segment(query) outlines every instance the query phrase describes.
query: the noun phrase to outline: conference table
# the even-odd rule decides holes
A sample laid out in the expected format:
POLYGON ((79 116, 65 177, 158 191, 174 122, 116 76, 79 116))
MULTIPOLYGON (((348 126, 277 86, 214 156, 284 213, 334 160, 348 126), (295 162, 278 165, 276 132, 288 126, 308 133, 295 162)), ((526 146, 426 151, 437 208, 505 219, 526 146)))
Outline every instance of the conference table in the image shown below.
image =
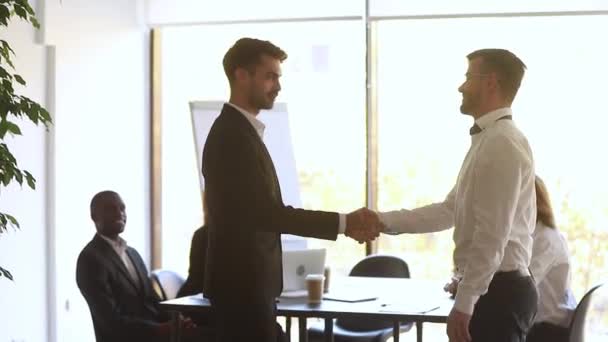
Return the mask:
MULTIPOLYGON (((291 318, 297 318, 299 329, 299 342, 306 342, 308 338, 307 331, 307 318, 319 318, 324 319, 324 340, 328 342, 333 341, 333 329, 334 319, 354 317, 361 318, 380 318, 393 322, 393 337, 395 342, 399 341, 400 323, 412 322, 416 324, 417 341, 422 342, 422 326, 424 322, 445 323, 453 304, 453 300, 443 290, 443 283, 418 279, 363 277, 344 277, 332 279, 331 287, 325 298, 320 304, 309 304, 306 297, 278 297, 277 302, 277 315, 287 317, 286 324, 287 336, 290 336, 291 318)), ((163 309, 169 312, 172 320, 171 341, 176 342, 180 341, 179 313, 210 312, 210 302, 200 294, 166 301, 160 303, 163 309)))

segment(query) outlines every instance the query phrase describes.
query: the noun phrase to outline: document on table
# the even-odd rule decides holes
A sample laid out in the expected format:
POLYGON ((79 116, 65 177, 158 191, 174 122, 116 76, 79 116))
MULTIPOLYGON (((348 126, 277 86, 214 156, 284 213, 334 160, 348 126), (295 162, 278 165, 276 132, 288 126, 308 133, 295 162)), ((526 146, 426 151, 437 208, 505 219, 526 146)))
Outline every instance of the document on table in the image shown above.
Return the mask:
POLYGON ((424 301, 413 299, 410 301, 404 301, 392 303, 385 303, 381 305, 380 312, 394 312, 417 313, 426 313, 434 310, 440 307, 440 303, 437 301, 424 301))

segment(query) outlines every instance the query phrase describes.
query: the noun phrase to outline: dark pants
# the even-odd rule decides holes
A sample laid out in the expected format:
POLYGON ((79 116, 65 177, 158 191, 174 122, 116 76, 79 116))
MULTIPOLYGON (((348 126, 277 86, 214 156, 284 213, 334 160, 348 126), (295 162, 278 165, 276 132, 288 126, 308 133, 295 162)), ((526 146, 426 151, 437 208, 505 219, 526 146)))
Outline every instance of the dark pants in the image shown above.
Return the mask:
POLYGON ((546 322, 540 322, 533 325, 527 337, 526 342, 568 342, 569 338, 569 328, 563 327, 546 322))
POLYGON ((533 322, 537 309, 537 294, 535 285, 531 277, 522 275, 517 271, 511 272, 499 272, 495 274, 486 294, 480 297, 474 309, 469 328, 473 342, 523 342, 533 322))
POLYGON ((244 301, 233 298, 227 300, 211 299, 212 313, 215 326, 216 342, 242 342, 246 341, 267 342, 281 342, 286 341, 286 335, 276 321, 276 308, 275 299, 266 300, 244 301))

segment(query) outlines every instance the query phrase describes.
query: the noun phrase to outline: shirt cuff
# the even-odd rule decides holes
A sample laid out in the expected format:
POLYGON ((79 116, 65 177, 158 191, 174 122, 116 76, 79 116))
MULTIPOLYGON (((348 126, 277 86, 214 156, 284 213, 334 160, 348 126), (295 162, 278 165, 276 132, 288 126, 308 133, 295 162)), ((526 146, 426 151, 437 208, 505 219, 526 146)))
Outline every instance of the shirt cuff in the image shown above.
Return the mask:
POLYGON ((465 290, 459 287, 455 298, 454 309, 460 312, 465 314, 472 315, 474 310, 475 305, 480 296, 467 293, 465 290))
POLYGON ((345 232, 346 224, 346 215, 344 214, 339 214, 339 221, 338 234, 342 234, 345 232))
POLYGON ((381 222, 385 227, 382 233, 392 235, 399 235, 400 233, 395 231, 392 227, 390 223, 390 218, 388 214, 389 213, 377 212, 379 219, 381 222))

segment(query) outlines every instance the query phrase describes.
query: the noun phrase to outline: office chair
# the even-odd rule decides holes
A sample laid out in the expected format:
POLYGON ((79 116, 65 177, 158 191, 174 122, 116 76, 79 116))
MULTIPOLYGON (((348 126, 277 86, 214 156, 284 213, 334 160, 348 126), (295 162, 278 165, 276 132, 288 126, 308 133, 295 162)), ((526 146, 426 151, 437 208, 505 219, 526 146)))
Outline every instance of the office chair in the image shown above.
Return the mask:
MULTIPOLYGON (((389 339, 393 334, 393 321, 389 321, 378 319, 374 320, 368 319, 349 318, 347 319, 336 319, 334 322, 334 342, 383 342, 389 339)), ((364 277, 409 278, 410 276, 409 268, 406 262, 399 257, 387 255, 370 255, 357 263, 350 271, 349 276, 364 277)), ((308 331, 309 342, 323 341, 324 327, 324 322, 312 324, 308 331)), ((400 324, 400 333, 409 331, 414 323, 408 322, 400 324)))
POLYGON ((159 296, 162 301, 173 299, 175 299, 179 290, 185 281, 185 280, 182 276, 175 272, 170 270, 165 270, 159 269, 151 272, 150 278, 154 289, 159 296))
MULTIPOLYGON (((575 309, 570 326, 569 342, 585 342, 585 328, 587 323, 589 322, 588 317, 590 310, 593 306, 592 303, 597 301, 601 297, 599 289, 604 285, 600 284, 590 289, 583 297, 575 309)), ((608 303, 608 299, 604 293, 603 300, 604 303, 608 303)))

